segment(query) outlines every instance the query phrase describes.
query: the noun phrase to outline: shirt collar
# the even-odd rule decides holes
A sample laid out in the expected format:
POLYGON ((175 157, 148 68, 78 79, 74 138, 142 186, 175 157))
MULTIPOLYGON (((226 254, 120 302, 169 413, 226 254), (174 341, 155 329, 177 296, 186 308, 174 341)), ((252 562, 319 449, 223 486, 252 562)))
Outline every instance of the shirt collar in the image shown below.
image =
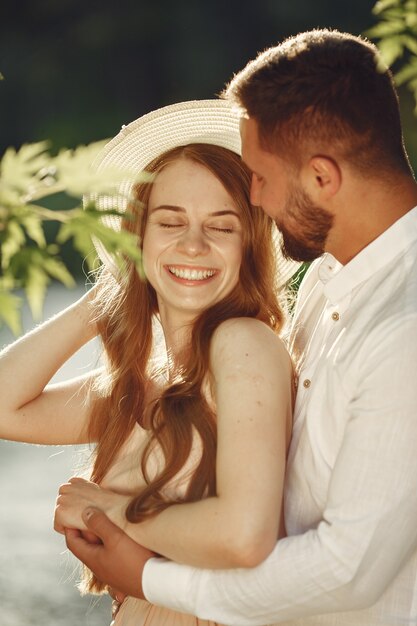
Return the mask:
POLYGON ((328 253, 324 255, 318 269, 319 278, 324 284, 324 294, 332 304, 337 304, 349 294, 360 284, 368 279, 379 270, 390 263, 397 256, 405 251, 417 238, 417 207, 414 207, 360 252, 348 263, 344 266, 328 253))

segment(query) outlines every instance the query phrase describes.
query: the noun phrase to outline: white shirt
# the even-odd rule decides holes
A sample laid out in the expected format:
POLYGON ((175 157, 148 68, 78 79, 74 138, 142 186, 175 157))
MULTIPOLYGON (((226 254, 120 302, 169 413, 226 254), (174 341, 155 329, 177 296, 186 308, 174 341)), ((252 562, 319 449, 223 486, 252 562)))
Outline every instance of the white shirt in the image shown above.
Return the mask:
POLYGON ((307 626, 359 626, 388 625, 409 626, 417 624, 417 211, 415 207, 343 267, 328 253, 312 265, 301 287, 294 321, 293 340, 301 356, 293 435, 288 462, 285 501, 285 515, 288 537, 279 541, 271 555, 257 568, 233 570, 202 570, 161 559, 152 559, 146 565, 143 578, 144 593, 150 602, 226 624, 242 626, 277 622, 307 626))

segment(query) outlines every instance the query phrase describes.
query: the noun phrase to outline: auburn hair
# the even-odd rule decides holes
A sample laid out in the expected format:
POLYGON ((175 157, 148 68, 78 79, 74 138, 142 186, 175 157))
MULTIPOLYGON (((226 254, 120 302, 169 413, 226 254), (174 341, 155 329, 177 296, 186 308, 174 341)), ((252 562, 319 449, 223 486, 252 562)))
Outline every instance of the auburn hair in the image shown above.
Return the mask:
POLYGON ((391 71, 383 67, 377 47, 368 40, 335 30, 315 29, 289 38, 283 42, 262 52, 233 78, 221 95, 236 104, 257 122, 260 141, 265 150, 281 155, 298 169, 303 158, 319 154, 328 154, 347 160, 364 178, 401 172, 409 176, 411 170, 403 140, 398 100, 391 71))
MULTIPOLYGON (((201 441, 201 456, 181 502, 191 502, 216 493, 215 461, 217 440, 216 418, 201 389, 210 375, 209 349, 213 332, 225 320, 237 317, 252 317, 261 320, 278 333, 283 326, 283 314, 277 287, 276 264, 276 248, 273 222, 262 210, 250 204, 250 173, 238 155, 224 148, 207 144, 191 144, 170 150, 151 162, 145 170, 156 175, 166 166, 180 159, 186 159, 206 167, 223 185, 233 199, 239 211, 243 236, 243 250, 239 281, 230 294, 197 316, 191 332, 190 345, 185 347, 183 364, 175 382, 166 387, 150 407, 145 405, 147 383, 154 374, 152 362, 153 344, 153 324, 158 313, 157 295, 149 282, 140 277, 133 263, 126 259, 123 277, 116 282, 104 267, 98 279, 98 294, 95 301, 97 324, 102 340, 107 364, 98 382, 100 391, 92 409, 89 427, 90 440, 97 442, 91 480, 99 483, 103 479, 127 438, 137 423, 150 431, 149 441, 139 462, 146 485, 131 501, 125 514, 129 521, 138 522, 159 512, 173 503, 164 497, 163 489, 185 464, 192 448, 193 439, 197 434, 201 441), (147 469, 148 461, 156 444, 164 455, 164 466, 158 475, 151 478, 147 469), (149 417, 144 425, 145 411, 149 417)), ((148 215, 148 204, 153 182, 149 181, 135 184, 123 227, 143 239, 148 215)), ((99 590, 103 587, 93 580, 89 582, 89 590, 99 590)))

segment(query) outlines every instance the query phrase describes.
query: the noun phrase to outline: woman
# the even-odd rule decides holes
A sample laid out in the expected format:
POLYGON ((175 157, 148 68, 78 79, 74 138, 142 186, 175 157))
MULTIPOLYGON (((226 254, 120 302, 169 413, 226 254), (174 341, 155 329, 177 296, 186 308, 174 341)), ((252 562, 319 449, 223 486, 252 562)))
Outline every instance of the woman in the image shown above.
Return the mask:
MULTIPOLYGON (((239 137, 237 120, 225 102, 184 103, 156 111, 123 130, 105 152, 102 162, 107 165, 123 155, 124 165, 131 154, 138 171, 146 163, 153 180, 135 184, 124 227, 140 236, 146 280, 141 280, 132 263, 119 270, 101 249, 104 264, 94 290, 73 305, 5 350, 0 358, 0 392, 5 401, 0 420, 1 437, 39 443, 97 442, 91 482, 75 479, 61 489, 55 526, 83 528, 81 512, 87 503, 101 507, 136 540, 153 551, 173 559, 206 567, 252 567, 266 557, 284 531, 281 506, 286 452, 290 434, 292 399, 292 367, 286 350, 278 334, 284 324, 275 289, 276 256, 272 221, 260 210, 249 206, 250 175, 237 154, 239 137), (66 359, 98 332, 102 338, 106 361, 104 369, 56 386, 47 383, 66 359), (161 323, 165 344, 162 349, 155 346, 154 319, 161 323), (167 356, 163 365, 155 359, 162 351, 167 356)), ((128 597, 115 618, 118 625, 197 623, 194 619, 128 597)), ((91 590, 101 589, 96 580, 85 584, 91 590)))

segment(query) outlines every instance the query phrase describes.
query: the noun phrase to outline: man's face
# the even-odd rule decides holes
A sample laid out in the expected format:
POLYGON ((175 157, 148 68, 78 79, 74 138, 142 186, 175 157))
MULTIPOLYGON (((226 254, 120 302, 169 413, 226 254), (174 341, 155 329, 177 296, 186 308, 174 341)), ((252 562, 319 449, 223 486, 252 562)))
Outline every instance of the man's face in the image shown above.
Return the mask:
POLYGON ((315 205, 302 186, 300 178, 290 167, 290 163, 276 154, 267 151, 260 145, 257 122, 251 118, 242 118, 241 123, 242 151, 242 158, 252 172, 251 195, 251 201, 253 205, 261 207, 276 223, 283 236, 283 251, 284 255, 299 261, 310 261, 323 254, 327 237, 332 225, 333 217, 328 211, 315 205))

